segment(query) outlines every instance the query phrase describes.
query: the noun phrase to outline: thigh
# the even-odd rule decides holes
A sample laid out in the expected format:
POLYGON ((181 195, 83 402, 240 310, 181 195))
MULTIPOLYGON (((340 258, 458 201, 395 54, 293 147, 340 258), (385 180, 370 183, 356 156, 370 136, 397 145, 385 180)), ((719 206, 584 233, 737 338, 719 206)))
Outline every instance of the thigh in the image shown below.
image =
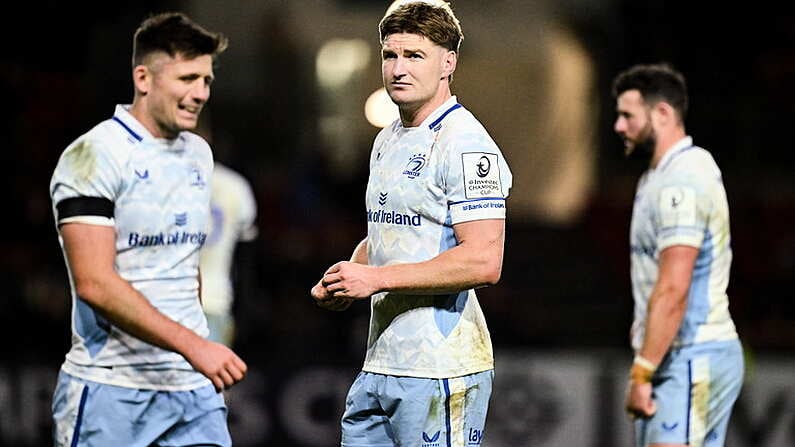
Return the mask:
POLYGON ((387 416, 378 399, 377 391, 387 376, 364 372, 360 372, 349 389, 345 404, 345 409, 341 423, 342 436, 340 444, 344 447, 391 447, 395 445, 393 433, 387 416))
POLYGON ((77 447, 112 446, 146 447, 178 420, 180 413, 173 408, 163 408, 155 404, 157 400, 157 392, 120 387, 83 380, 60 372, 53 399, 53 433, 55 446, 77 447))
POLYGON ((669 444, 701 445, 705 440, 718 441, 713 445, 722 445, 732 407, 739 393, 743 376, 743 361, 739 342, 721 342, 683 348, 672 353, 654 379, 654 397, 658 411, 649 419, 636 420, 636 445, 669 444))
POLYGON ((447 379, 426 379, 389 377, 386 383, 383 400, 394 410, 388 413, 391 426, 399 445, 418 445, 436 447, 460 447, 481 445, 493 380, 493 371, 486 371, 477 374, 447 379))
POLYGON ((232 445, 227 423, 227 408, 225 404, 223 394, 216 392, 212 384, 195 390, 175 392, 163 392, 161 396, 175 403, 182 409, 183 415, 169 430, 159 437, 154 444, 159 447, 208 446, 226 447, 232 445))

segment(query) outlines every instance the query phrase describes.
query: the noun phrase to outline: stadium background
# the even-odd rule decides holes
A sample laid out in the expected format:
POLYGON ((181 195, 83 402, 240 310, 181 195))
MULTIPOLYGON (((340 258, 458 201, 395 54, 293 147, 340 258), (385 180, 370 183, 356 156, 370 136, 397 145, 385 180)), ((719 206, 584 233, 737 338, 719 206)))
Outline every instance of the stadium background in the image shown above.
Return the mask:
MULTIPOLYGON (((688 129, 698 143, 711 151, 722 168, 732 213, 734 262, 730 287, 731 310, 749 354, 748 381, 731 424, 729 446, 795 446, 795 196, 793 127, 795 114, 795 17, 791 8, 763 1, 732 6, 709 2, 454 0, 466 35, 453 90, 500 144, 514 172, 502 282, 480 293, 496 349, 498 374, 484 446, 627 446, 629 428, 619 408, 629 356, 626 337, 631 315, 627 237, 634 185, 642 166, 625 163, 611 125, 615 115, 609 91, 611 76, 632 63, 667 60, 687 75, 692 98, 688 129)), ((58 155, 71 140, 112 113, 113 104, 131 101, 129 58, 132 32, 148 13, 179 9, 231 38, 230 49, 222 56, 208 112, 217 157, 250 178, 258 199, 260 236, 238 274, 239 352, 251 365, 250 377, 230 394, 232 431, 239 446, 335 446, 343 397, 362 360, 368 312, 365 302, 339 315, 315 308, 307 292, 328 265, 346 257, 365 232, 363 201, 369 146, 378 129, 368 124, 363 112, 365 99, 380 86, 376 26, 387 0, 236 0, 112 2, 97 6, 51 1, 27 2, 5 18, 0 66, 2 190, 6 192, 0 247, 2 357, 0 361, 0 446, 49 446, 49 402, 55 375, 69 344, 67 278, 53 224, 47 186, 58 155)))

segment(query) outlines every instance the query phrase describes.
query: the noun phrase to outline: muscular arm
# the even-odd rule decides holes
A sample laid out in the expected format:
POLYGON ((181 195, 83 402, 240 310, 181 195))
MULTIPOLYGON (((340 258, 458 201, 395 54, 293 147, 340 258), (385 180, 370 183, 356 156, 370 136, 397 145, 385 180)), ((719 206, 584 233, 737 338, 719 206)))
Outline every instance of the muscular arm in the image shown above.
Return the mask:
POLYGON ((698 253, 698 248, 686 246, 673 246, 667 248, 660 253, 659 266, 659 275, 648 304, 647 319, 644 341, 638 354, 658 365, 670 347, 681 325, 687 306, 687 299, 692 277, 693 270, 698 253))
MULTIPOLYGON (((660 253, 658 278, 648 304, 647 319, 644 339, 638 355, 658 366, 668 351, 680 327, 687 308, 687 299, 692 277, 692 273, 698 253, 698 248, 687 246, 672 246, 665 249, 660 253)), ((647 382, 638 382, 632 380, 627 391, 626 408, 632 414, 642 416, 651 416, 657 410, 652 398, 652 384, 647 382)))
POLYGON ((461 223, 453 226, 458 244, 452 248, 427 261, 377 267, 365 265, 354 262, 341 262, 330 267, 320 282, 333 297, 352 299, 365 299, 376 293, 386 291, 410 294, 433 294, 450 293, 497 283, 501 274, 505 228, 503 219, 490 219, 461 223))
POLYGON ((247 367, 240 358, 225 346, 205 340, 191 330, 181 325, 160 312, 139 292, 128 282, 118 275, 114 267, 115 252, 115 229, 110 227, 67 222, 61 229, 67 261, 74 279, 74 284, 79 297, 114 325, 137 338, 162 348, 179 353, 199 371, 210 379, 219 390, 232 385, 243 378, 247 367))

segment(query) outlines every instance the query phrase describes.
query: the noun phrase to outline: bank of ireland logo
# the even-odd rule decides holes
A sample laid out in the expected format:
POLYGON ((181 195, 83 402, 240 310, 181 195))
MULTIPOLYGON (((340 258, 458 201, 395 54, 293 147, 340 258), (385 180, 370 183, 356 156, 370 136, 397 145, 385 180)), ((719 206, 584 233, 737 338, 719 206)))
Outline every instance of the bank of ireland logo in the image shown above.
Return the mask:
POLYGON ((484 156, 481 156, 476 165, 477 168, 476 173, 478 177, 482 178, 486 177, 489 173, 491 168, 491 162, 488 157, 484 156))
POLYGON ((438 431, 432 435, 430 435, 423 431, 422 436, 423 442, 422 447, 439 447, 440 445, 439 439, 441 431, 438 431))
POLYGON ((413 154, 409 160, 403 173, 405 175, 409 178, 413 179, 419 176, 422 170, 426 164, 425 154, 413 154))

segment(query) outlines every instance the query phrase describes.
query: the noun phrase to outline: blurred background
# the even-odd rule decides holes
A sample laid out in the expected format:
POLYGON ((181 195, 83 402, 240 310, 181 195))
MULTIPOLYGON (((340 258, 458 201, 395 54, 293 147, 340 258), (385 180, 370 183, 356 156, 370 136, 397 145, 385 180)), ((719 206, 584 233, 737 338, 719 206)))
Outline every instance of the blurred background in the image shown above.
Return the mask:
MULTIPOLYGON (((721 167, 731 207, 734 259, 730 286, 731 310, 748 354, 747 382, 731 423, 728 446, 795 446, 795 143, 795 16, 791 7, 763 1, 732 6, 713 2, 600 0, 453 0, 465 34, 452 92, 488 129, 514 170, 501 284, 479 292, 495 346, 498 373, 483 446, 629 446, 630 427, 620 410, 626 371, 631 360, 627 338, 632 308, 629 281, 628 229, 635 183, 643 167, 623 160, 621 143, 611 129, 615 117, 609 82, 616 73, 634 63, 669 61, 689 79, 691 106, 686 128, 697 144, 710 150, 721 167)), ((313 304, 308 291, 328 266, 347 257, 366 231, 364 200, 369 150, 379 128, 365 117, 365 102, 375 93, 369 109, 392 114, 391 107, 379 108, 380 64, 377 24, 389 2, 385 0, 116 1, 89 7, 77 2, 41 1, 21 4, 4 20, 0 69, 2 189, 8 192, 0 236, 1 336, 5 341, 0 360, 0 446, 50 446, 50 399, 57 371, 70 342, 68 281, 53 222, 47 184, 64 146, 132 99, 130 58, 133 32, 142 19, 152 13, 180 9, 211 30, 221 31, 230 38, 230 47, 221 57, 204 123, 218 160, 239 171, 251 182, 258 204, 259 238, 239 252, 235 273, 237 330, 236 349, 252 368, 248 379, 229 393, 231 426, 237 446, 338 446, 339 420, 347 390, 362 362, 370 307, 363 301, 342 314, 323 311, 313 304)))

